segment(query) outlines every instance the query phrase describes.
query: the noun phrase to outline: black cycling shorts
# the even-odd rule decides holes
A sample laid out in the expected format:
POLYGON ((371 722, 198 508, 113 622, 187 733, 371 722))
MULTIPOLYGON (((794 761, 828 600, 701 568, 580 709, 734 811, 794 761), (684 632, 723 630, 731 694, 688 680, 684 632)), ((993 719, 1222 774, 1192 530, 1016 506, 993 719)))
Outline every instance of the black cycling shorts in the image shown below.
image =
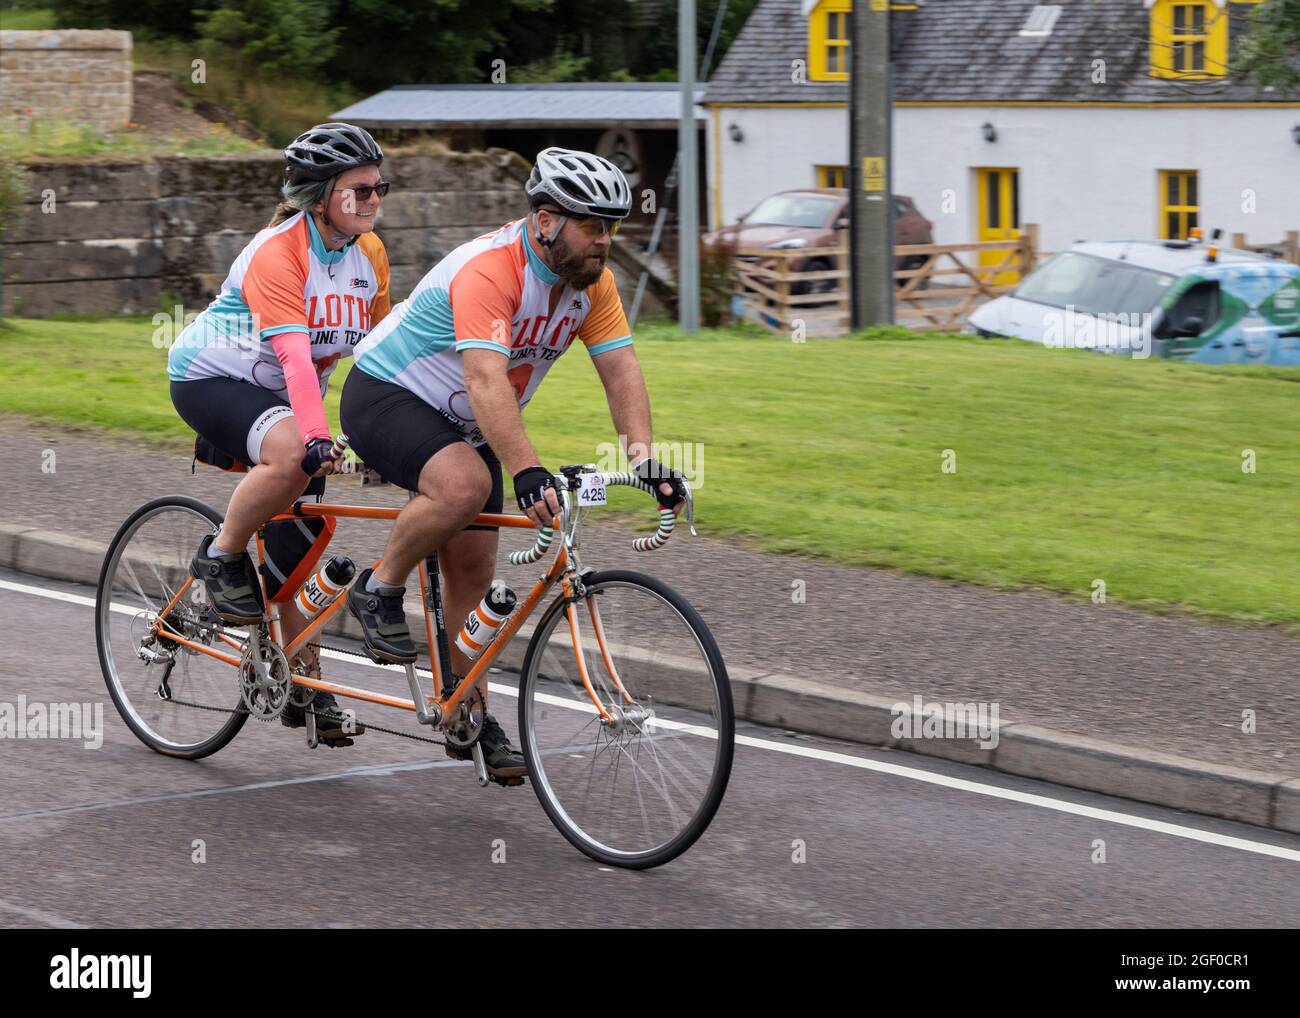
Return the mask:
MULTIPOLYGON (((251 382, 225 377, 170 382, 170 395, 177 412, 188 425, 220 451, 251 468, 259 463, 260 443, 272 425, 292 414, 288 401, 275 393, 251 382)), ((324 477, 311 479, 307 486, 307 493, 320 497, 324 490, 324 477)))
MULTIPOLYGON (((366 465, 376 470, 384 479, 409 491, 418 491, 418 480, 423 467, 433 455, 454 442, 466 440, 460 427, 410 390, 391 382, 380 380, 354 366, 345 381, 340 403, 340 424, 352 447, 366 465)), ((481 512, 500 514, 505 503, 500 461, 486 443, 476 449, 488 469, 491 480, 491 492, 481 512)), ((495 530, 499 528, 471 525, 466 530, 495 530)))

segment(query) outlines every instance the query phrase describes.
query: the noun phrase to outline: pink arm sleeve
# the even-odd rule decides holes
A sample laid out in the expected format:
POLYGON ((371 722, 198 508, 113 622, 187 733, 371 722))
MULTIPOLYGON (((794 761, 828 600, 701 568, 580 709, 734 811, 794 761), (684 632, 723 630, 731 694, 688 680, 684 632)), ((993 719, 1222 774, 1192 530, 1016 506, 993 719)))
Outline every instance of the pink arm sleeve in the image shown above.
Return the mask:
POLYGON ((308 336, 302 332, 285 332, 271 337, 272 346, 283 369, 288 397, 304 443, 316 438, 331 438, 323 404, 318 377, 312 361, 308 336))

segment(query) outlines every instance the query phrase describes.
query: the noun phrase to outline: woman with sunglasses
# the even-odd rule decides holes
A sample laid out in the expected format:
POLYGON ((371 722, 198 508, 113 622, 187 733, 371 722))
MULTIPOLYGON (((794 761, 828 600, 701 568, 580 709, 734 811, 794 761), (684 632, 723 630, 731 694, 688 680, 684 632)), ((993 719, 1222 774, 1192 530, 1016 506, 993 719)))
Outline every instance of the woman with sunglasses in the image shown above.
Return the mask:
MULTIPOLYGON (((254 237, 235 260, 215 300, 178 337, 169 354, 170 392, 178 413, 216 452, 249 468, 232 495, 220 530, 200 543, 190 569, 204 584, 213 609, 230 625, 259 623, 266 608, 247 545, 257 529, 304 494, 323 495, 325 475, 334 471, 333 444, 323 405, 328 379, 340 357, 351 356, 356 345, 389 311, 389 267, 384 245, 373 232, 375 215, 389 186, 379 175, 383 152, 366 130, 345 123, 324 123, 304 132, 287 147, 282 199, 269 225, 254 237)), ((313 703, 321 739, 332 745, 347 745, 347 734, 358 734, 330 694, 318 691, 313 703)), ((304 617, 287 604, 281 614, 286 644, 306 627, 304 617)), ((294 666, 319 675, 318 650, 301 653, 294 666)), ((282 720, 292 728, 306 723, 301 709, 287 708, 282 720)))

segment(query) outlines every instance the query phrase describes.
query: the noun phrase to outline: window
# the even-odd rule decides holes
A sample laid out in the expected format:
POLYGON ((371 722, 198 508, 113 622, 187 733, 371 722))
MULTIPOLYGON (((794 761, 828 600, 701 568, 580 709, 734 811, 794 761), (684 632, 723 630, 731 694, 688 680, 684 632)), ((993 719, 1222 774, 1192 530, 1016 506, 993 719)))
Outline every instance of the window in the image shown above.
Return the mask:
POLYGON ((1221 307, 1219 282, 1215 281, 1201 281, 1193 284, 1182 293, 1162 318, 1154 333, 1157 338, 1186 337, 1200 336, 1210 330, 1218 321, 1221 307))
POLYGON ((1173 69, 1180 72, 1205 72, 1205 50, 1207 36, 1205 30, 1205 7, 1199 3, 1175 3, 1173 7, 1172 60, 1173 69))
POLYGON ((1077 312, 1089 314, 1137 314, 1154 312, 1176 277, 1130 264, 1067 251, 1055 257, 1027 277, 1013 293, 1016 298, 1057 307, 1073 307, 1077 312))
POLYGON ((1210 0, 1154 0, 1151 6, 1151 74, 1156 77, 1201 79, 1225 76, 1227 69, 1229 12, 1210 0))
POLYGON ((1024 26, 1019 31, 1019 37, 1046 37, 1050 36, 1055 23, 1059 17, 1062 9, 1061 5, 1036 5, 1031 11, 1024 26))
POLYGON ((1188 239, 1190 229, 1199 225, 1198 180, 1197 170, 1161 170, 1159 174, 1160 217, 1159 228, 1161 239, 1188 239))
POLYGON ((809 76, 813 81, 845 81, 849 78, 852 7, 852 0, 821 0, 809 15, 809 76))
POLYGON ((829 224, 832 214, 839 203, 833 196, 779 194, 764 199, 743 221, 749 225, 768 225, 813 228, 824 228, 829 224))
POLYGON ((816 173, 816 186, 822 188, 846 188, 847 167, 843 165, 817 165, 815 169, 816 173))

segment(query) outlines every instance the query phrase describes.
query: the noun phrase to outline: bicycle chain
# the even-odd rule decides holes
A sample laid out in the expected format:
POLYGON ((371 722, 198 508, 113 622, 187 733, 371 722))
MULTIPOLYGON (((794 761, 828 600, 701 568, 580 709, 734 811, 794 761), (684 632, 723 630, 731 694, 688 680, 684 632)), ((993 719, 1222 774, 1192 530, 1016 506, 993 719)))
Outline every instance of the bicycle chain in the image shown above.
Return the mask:
MULTIPOLYGON (((184 706, 216 712, 254 716, 260 721, 269 722, 277 719, 253 715, 244 707, 232 709, 196 703, 169 698, 166 702, 184 706)), ((446 746, 446 741, 376 725, 365 722, 366 731, 374 731, 435 745, 446 746)), ((217 627, 195 620, 185 623, 191 627, 218 635, 230 635, 224 627, 217 627)), ((365 653, 341 648, 323 646, 321 648, 367 660, 371 659, 365 653)), ((317 712, 306 710, 304 712, 316 717, 324 716, 317 712)))

